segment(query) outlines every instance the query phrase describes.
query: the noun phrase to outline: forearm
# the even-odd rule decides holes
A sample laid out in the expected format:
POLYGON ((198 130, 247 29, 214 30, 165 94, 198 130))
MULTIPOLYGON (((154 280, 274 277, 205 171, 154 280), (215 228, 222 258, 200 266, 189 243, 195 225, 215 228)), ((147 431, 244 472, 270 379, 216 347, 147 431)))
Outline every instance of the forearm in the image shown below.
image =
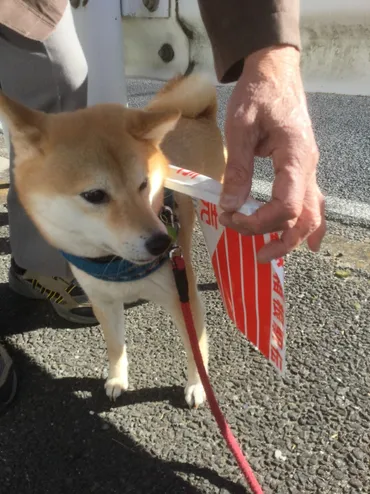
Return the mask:
POLYGON ((299 0, 198 0, 202 18, 206 28, 212 47, 217 76, 220 82, 232 82, 238 79, 243 69, 244 58, 261 49, 273 46, 289 45, 299 49, 300 45, 299 20, 299 0))

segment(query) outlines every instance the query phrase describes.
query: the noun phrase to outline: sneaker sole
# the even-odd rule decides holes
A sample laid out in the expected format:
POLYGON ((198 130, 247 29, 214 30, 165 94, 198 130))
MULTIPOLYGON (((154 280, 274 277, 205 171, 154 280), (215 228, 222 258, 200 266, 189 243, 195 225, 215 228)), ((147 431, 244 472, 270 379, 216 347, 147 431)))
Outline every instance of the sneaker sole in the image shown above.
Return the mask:
POLYGON ((9 286, 11 290, 20 295, 29 299, 38 300, 46 300, 44 296, 40 293, 39 293, 29 285, 23 281, 22 281, 9 269, 9 286))
POLYGON ((90 326, 94 326, 99 324, 98 320, 93 316, 92 317, 84 316, 80 316, 71 312, 63 306, 59 304, 50 303, 54 311, 62 318, 67 321, 72 323, 86 325, 90 326))
POLYGON ((49 303, 53 309, 59 316, 65 320, 76 324, 91 325, 95 325, 99 324, 95 317, 80 316, 71 312, 63 306, 59 304, 54 304, 50 302, 40 293, 39 293, 25 282, 21 280, 10 270, 9 275, 9 285, 10 289, 19 295, 29 299, 36 300, 42 300, 49 303))

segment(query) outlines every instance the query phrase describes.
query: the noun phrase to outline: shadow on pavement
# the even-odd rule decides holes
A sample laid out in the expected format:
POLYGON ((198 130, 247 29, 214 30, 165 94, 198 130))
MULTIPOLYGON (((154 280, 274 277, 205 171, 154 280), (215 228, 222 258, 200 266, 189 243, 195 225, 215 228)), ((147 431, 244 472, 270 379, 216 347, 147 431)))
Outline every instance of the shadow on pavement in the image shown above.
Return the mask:
POLYGON ((6 255, 10 254, 10 243, 8 238, 0 238, 0 255, 6 255))
POLYGON ((8 220, 8 214, 4 212, 0 212, 0 227, 8 225, 9 221, 8 220))
MULTIPOLYGON (((104 394, 100 380, 67 378, 56 380, 33 362, 22 352, 8 345, 8 349, 16 363, 20 379, 17 399, 7 412, 0 417, 0 484, 3 492, 24 494, 33 493, 43 494, 50 493, 56 494, 69 492, 81 494, 94 493, 186 493, 193 494, 201 492, 175 473, 179 472, 204 477, 215 486, 233 493, 246 492, 243 488, 221 477, 210 469, 179 462, 167 461, 153 456, 127 435, 96 414, 112 408, 104 394), (73 393, 78 390, 88 390, 92 392, 92 399, 77 398, 73 393)), ((159 401, 175 396, 183 397, 183 390, 179 387, 144 389, 126 393, 114 406, 119 407, 150 401, 159 401)))
MULTIPOLYGON (((154 493, 194 494, 202 492, 176 473, 205 478, 218 491, 244 494, 245 488, 222 477, 210 469, 182 462, 168 461, 152 455, 126 433, 97 415, 102 412, 147 402, 167 401, 175 408, 184 408, 183 387, 175 386, 128 391, 114 403, 108 401, 100 379, 84 378, 65 378, 55 379, 18 348, 12 346, 8 340, 7 348, 14 360, 19 375, 19 390, 17 398, 8 411, 0 417, 0 491, 21 494, 56 494, 69 492, 73 494, 154 493), (87 392, 88 398, 76 396, 77 392, 87 392)), ((0 287, 0 337, 24 333, 47 326, 61 329, 60 320, 45 303, 27 300, 12 293, 4 282, 0 287)))
MULTIPOLYGON (((68 322, 58 316, 46 301, 30 300, 16 294, 9 288, 8 283, 0 283, 0 313, 8 313, 10 317, 0 317, 0 335, 5 336, 18 334, 40 328, 46 326, 53 329, 59 329, 78 328, 83 326, 68 322)), ((218 290, 217 283, 205 283, 197 285, 200 291, 211 291, 218 290)), ((146 301, 139 301, 125 307, 125 310, 147 303, 146 301)), ((0 240, 0 251, 1 249, 1 238, 0 240)))

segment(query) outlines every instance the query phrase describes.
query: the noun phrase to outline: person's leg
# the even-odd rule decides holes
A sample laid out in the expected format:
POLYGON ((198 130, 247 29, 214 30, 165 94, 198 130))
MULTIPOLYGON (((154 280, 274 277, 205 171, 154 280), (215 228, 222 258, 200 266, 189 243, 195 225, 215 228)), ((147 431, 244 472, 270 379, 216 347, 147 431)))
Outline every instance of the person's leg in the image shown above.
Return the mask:
MULTIPOLYGON (((49 112, 69 111, 85 107, 87 103, 87 65, 75 31, 70 8, 68 8, 56 29, 43 44, 26 38, 0 25, 0 82, 2 90, 10 97, 32 108, 49 112)), ((13 150, 11 149, 10 167, 11 179, 8 200, 10 231, 10 239, 12 254, 17 264, 25 268, 46 276, 70 276, 70 271, 64 258, 42 238, 20 205, 12 178, 13 170, 13 150)))
MULTIPOLYGON (((0 25, 0 84, 3 91, 10 97, 32 108, 53 113, 73 110, 86 107, 87 101, 87 64, 75 30, 69 3, 65 14, 52 34, 42 43, 28 39, 5 27, 0 25)), ((74 286, 68 265, 62 256, 43 239, 20 205, 13 181, 13 167, 14 153, 11 147, 10 158, 10 185, 8 197, 8 206, 12 260, 9 281, 11 288, 23 295, 35 298, 49 298, 59 314, 74 322, 95 322, 92 311, 79 287, 74 286)))

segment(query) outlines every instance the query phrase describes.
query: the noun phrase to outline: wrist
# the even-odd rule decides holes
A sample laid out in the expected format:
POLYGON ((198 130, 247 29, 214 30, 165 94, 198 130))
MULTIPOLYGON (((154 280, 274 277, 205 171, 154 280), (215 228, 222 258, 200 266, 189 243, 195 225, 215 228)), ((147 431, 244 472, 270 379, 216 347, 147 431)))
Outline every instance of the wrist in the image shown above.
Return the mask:
POLYGON ((262 49, 255 52, 248 56, 244 61, 242 76, 246 73, 250 78, 251 73, 256 72, 262 74, 270 75, 273 73, 278 73, 282 70, 286 70, 287 66, 299 70, 300 64, 300 52, 295 47, 288 45, 283 45, 281 46, 274 46, 262 49))

